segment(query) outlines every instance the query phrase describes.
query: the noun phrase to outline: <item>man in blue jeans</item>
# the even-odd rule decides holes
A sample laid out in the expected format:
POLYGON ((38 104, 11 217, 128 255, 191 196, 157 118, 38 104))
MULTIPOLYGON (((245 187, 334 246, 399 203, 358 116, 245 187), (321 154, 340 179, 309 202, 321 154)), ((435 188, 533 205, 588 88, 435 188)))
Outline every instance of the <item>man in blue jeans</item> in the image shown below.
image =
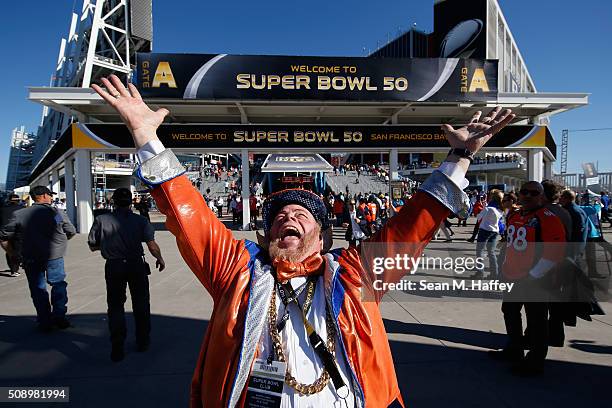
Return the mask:
POLYGON ((31 295, 36 310, 39 327, 43 331, 51 331, 54 326, 63 329, 70 327, 70 322, 66 319, 67 305, 67 284, 65 280, 64 262, 63 258, 65 254, 68 240, 74 236, 76 232, 75 228, 68 219, 64 211, 58 210, 51 205, 54 193, 44 186, 36 186, 31 189, 30 194, 34 202, 32 206, 16 211, 9 223, 0 230, 0 241, 7 241, 12 238, 19 237, 18 241, 21 245, 19 249, 21 253, 31 295), (47 290, 47 282, 51 287, 51 302, 47 290))

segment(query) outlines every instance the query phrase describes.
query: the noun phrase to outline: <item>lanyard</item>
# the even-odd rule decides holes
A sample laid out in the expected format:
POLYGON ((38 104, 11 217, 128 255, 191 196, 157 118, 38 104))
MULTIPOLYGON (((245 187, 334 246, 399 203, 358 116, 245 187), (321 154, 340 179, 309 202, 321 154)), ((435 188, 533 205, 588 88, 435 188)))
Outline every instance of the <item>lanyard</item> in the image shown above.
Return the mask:
POLYGON ((278 287, 279 295, 285 307, 285 311, 283 315, 277 325, 278 332, 282 332, 289 318, 288 305, 293 302, 296 301, 303 291, 307 288, 307 296, 303 306, 305 310, 305 315, 309 312, 316 283, 316 280, 311 277, 303 284, 294 291, 293 296, 290 296, 283 287, 281 284, 277 285, 278 287))
MULTIPOLYGON (((290 303, 294 303, 301 311, 303 323, 309 338, 310 343, 320 359, 330 376, 337 393, 343 387, 348 395, 348 389, 341 376, 334 356, 329 350, 325 343, 315 330, 306 317, 307 311, 300 304, 297 296, 290 283, 281 284, 277 280, 277 285, 281 299, 287 308, 290 303)), ((313 294, 316 284, 316 276, 308 283, 312 282, 312 288, 313 294)), ((333 333, 328 333, 328 336, 333 335, 333 333)))

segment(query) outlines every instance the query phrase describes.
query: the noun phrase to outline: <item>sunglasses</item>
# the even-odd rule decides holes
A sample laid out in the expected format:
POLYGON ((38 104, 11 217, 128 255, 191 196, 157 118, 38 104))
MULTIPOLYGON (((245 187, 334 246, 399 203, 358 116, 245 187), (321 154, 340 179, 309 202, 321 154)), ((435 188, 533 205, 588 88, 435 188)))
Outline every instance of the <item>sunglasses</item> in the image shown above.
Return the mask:
POLYGON ((521 189, 519 192, 519 194, 524 195, 528 195, 532 197, 536 197, 540 195, 541 193, 540 191, 534 190, 525 189, 521 189))

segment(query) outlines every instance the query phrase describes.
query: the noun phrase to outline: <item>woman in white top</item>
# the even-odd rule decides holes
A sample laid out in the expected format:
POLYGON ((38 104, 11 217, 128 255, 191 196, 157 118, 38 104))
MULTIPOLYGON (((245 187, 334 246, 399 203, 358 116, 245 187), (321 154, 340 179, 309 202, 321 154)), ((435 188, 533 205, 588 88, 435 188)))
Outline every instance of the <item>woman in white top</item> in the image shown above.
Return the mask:
POLYGON ((351 200, 349 204, 348 213, 350 221, 345 237, 349 242, 349 246, 358 246, 365 237, 365 234, 362 229, 360 225, 361 221, 357 215, 355 200, 351 200))
MULTIPOLYGON (((489 261, 490 278, 497 279, 499 275, 498 272, 498 266, 496 248, 500 233, 499 225, 503 215, 501 208, 503 193, 498 190, 492 190, 489 194, 489 204, 477 215, 477 221, 480 222, 477 238, 476 257, 483 259, 486 250, 489 261)), ((483 269, 477 270, 476 278, 483 278, 483 269)))

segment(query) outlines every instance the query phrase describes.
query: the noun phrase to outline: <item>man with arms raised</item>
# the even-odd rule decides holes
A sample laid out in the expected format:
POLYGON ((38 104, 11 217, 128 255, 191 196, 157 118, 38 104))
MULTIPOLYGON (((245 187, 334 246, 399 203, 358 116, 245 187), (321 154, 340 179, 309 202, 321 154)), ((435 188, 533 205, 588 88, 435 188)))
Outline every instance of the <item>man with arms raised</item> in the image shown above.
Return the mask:
MULTIPOLYGON (((378 307, 382 295, 372 289, 373 273, 362 266, 359 248, 340 249, 325 253, 322 236, 329 223, 323 201, 311 192, 295 189, 281 191, 270 195, 263 204, 264 246, 245 240, 236 240, 206 206, 201 195, 182 174, 184 170, 172 152, 162 146, 155 132, 169 111, 162 108, 155 112, 147 107, 132 83, 127 90, 116 76, 101 80, 106 88, 92 86, 120 115, 132 134, 141 162, 138 175, 153 188, 152 194, 159 208, 167 217, 167 226, 175 236, 182 256, 214 300, 214 308, 192 382, 190 406, 261 406, 263 400, 274 406, 360 406, 382 407, 403 405, 386 334, 378 307), (263 391, 260 386, 266 380, 275 386, 263 391), (371 301, 364 301, 365 294, 373 294, 371 301)), ((369 242, 409 246, 408 257, 420 254, 440 223, 451 213, 463 213, 467 209, 464 177, 473 155, 497 132, 513 119, 514 115, 498 107, 483 118, 478 111, 467 126, 459 129, 444 124, 443 128, 453 149, 447 160, 423 185, 420 191, 369 242)), ((402 276, 385 272, 376 278, 397 282, 402 276)), ((390 249, 386 256, 396 256, 390 249)))

